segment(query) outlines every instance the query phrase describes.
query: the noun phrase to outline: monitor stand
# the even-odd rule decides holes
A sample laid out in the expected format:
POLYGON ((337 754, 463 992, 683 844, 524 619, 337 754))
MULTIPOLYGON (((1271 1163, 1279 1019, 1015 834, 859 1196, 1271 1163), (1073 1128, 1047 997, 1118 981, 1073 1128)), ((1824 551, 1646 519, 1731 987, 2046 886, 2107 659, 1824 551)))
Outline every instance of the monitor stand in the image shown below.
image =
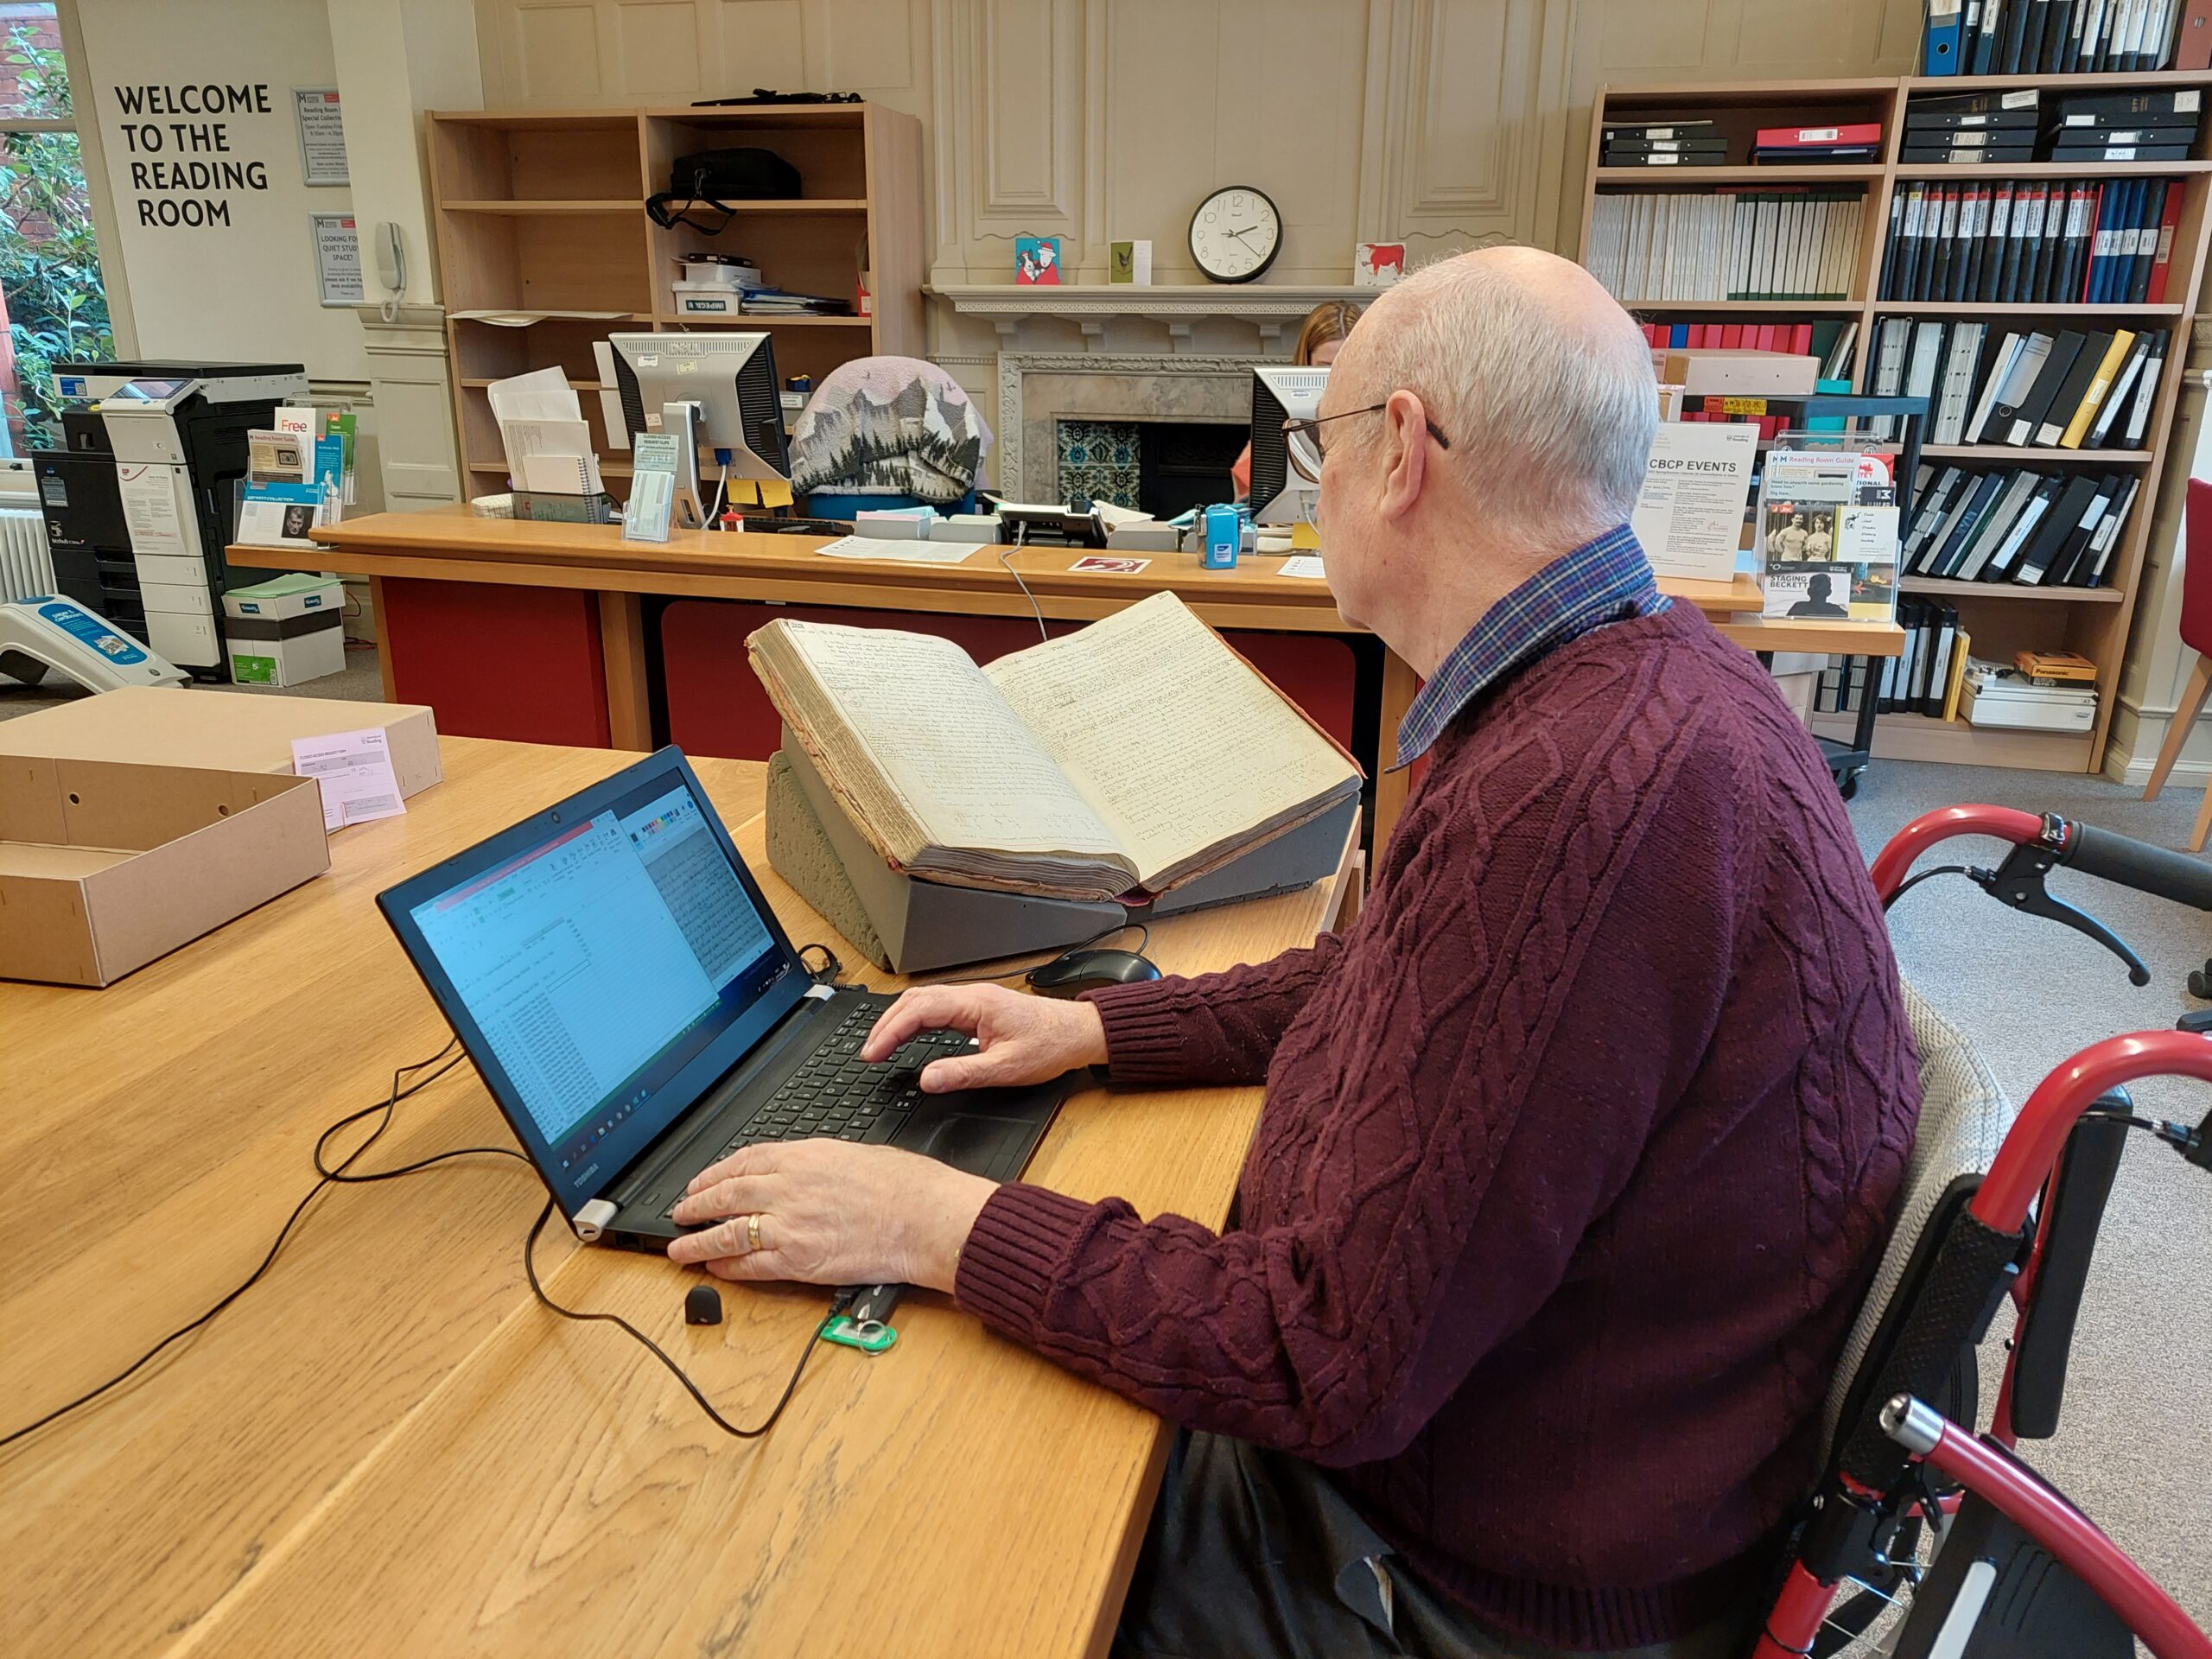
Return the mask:
POLYGON ((674 522, 679 529, 699 530, 706 527, 697 462, 697 450, 702 408, 696 401, 665 403, 662 407, 662 432, 676 437, 677 455, 673 492, 674 522))

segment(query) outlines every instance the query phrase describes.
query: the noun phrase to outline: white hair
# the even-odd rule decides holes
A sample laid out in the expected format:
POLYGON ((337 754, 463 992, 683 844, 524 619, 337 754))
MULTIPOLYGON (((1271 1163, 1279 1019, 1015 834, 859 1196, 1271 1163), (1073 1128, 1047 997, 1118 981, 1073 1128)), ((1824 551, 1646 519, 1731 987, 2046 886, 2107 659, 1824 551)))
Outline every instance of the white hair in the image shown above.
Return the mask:
POLYGON ((1657 400, 1649 347, 1630 319, 1579 268, 1548 254, 1520 249, 1460 256, 1429 265, 1389 291, 1363 330, 1374 402, 1402 387, 1417 393, 1449 442, 1449 459, 1488 515, 1526 533, 1572 544, 1627 521, 1641 489, 1657 424, 1657 400))

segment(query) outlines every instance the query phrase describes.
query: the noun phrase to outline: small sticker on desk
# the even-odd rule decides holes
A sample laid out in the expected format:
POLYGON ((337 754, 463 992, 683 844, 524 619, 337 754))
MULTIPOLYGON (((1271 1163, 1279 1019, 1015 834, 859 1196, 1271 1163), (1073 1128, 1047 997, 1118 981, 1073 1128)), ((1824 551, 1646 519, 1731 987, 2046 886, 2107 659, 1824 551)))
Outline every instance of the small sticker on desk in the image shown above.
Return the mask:
POLYGON ((1068 568, 1070 571, 1135 575, 1141 572, 1151 563, 1151 559, 1118 556, 1087 556, 1072 563, 1068 568))

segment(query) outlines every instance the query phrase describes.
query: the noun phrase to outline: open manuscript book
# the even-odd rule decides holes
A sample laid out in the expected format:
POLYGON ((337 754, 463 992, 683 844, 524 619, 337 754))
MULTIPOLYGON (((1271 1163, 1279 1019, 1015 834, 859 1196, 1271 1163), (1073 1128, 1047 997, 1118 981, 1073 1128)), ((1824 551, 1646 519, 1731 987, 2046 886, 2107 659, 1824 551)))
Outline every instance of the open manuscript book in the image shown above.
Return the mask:
POLYGON ((937 881, 1060 898, 1109 900, 1139 888, 1161 893, 1322 814, 1360 790, 1361 772, 1345 753, 1172 594, 1160 594, 1073 633, 978 666, 956 645, 928 635, 778 620, 749 636, 751 662, 779 714, 862 834, 894 868, 937 881))

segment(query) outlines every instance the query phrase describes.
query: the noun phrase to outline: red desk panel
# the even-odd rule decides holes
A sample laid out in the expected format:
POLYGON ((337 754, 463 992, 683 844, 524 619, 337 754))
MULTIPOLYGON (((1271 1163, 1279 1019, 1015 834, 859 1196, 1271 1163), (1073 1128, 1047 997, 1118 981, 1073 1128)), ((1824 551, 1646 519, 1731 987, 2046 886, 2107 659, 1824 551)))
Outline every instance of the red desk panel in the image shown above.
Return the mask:
POLYGON ((576 590, 387 577, 379 582, 378 626, 388 643, 396 695, 401 701, 430 705, 441 732, 458 735, 576 747, 610 747, 611 733, 595 594, 576 590))
MULTIPOLYGON (((660 642, 671 741, 691 753, 764 760, 780 745, 780 721, 747 660, 744 642, 749 633, 777 617, 930 632, 958 644, 980 663, 1038 642, 1035 623, 1025 619, 685 600, 670 603, 660 617, 660 642)), ((1351 742, 1355 658, 1346 643, 1328 636, 1228 631, 1224 638, 1348 748, 1351 742)), ((1049 628, 1056 637, 1077 625, 1053 621, 1049 628)))

